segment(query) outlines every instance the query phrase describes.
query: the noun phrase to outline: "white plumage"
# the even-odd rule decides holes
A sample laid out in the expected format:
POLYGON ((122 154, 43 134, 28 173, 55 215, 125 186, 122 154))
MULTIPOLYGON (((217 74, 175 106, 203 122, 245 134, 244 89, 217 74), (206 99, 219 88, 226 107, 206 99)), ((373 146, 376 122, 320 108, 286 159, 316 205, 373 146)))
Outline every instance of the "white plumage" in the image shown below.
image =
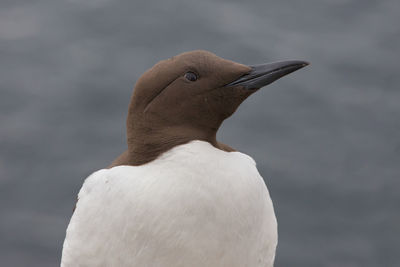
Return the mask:
POLYGON ((205 266, 253 267, 273 265, 277 240, 277 225, 272 203, 268 190, 251 157, 239 152, 226 152, 215 148, 207 142, 193 141, 187 144, 175 147, 152 162, 139 166, 121 166, 97 171, 88 177, 79 193, 79 200, 68 227, 63 249, 61 267, 94 266, 152 266, 156 267, 205 266))

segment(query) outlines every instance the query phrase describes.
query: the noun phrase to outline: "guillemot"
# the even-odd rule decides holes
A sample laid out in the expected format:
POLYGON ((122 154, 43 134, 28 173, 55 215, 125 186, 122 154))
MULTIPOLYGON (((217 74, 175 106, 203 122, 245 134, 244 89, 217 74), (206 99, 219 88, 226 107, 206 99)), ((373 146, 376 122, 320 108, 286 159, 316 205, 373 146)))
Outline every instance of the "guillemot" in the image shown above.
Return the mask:
POLYGON ((67 230, 62 253, 61 266, 194 266, 273 266, 277 241, 277 223, 272 202, 268 190, 251 157, 237 151, 233 148, 216 140, 216 134, 223 121, 234 113, 241 103, 260 88, 308 64, 303 61, 285 61, 259 65, 248 66, 223 59, 207 51, 191 51, 160 62, 143 74, 136 84, 129 107, 127 119, 127 137, 128 149, 107 168, 95 172, 86 179, 78 195, 78 201, 67 230))

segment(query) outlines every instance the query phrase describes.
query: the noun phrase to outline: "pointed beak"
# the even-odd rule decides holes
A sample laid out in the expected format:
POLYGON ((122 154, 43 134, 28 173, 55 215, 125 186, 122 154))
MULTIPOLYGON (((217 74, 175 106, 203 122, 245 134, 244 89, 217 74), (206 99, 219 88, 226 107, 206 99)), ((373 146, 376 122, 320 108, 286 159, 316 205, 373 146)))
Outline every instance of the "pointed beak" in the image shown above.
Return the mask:
POLYGON ((249 73, 242 76, 238 79, 224 86, 227 86, 225 87, 242 86, 248 89, 258 89, 267 85, 286 75, 304 67, 310 64, 304 61, 282 61, 278 62, 251 66, 249 66, 253 69, 249 73))

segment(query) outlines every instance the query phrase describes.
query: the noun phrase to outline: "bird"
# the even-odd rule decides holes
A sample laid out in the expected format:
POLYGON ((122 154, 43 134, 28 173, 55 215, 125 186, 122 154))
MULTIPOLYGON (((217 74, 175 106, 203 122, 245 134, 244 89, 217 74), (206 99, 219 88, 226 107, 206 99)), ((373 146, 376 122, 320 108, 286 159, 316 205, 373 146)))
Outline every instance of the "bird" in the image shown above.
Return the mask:
POLYGON ((290 60, 250 66, 224 59, 204 50, 194 50, 161 61, 145 72, 136 82, 129 105, 126 123, 127 133, 127 149, 108 166, 95 172, 86 178, 78 195, 78 200, 66 231, 61 258, 61 266, 151 266, 158 267, 237 266, 266 267, 273 266, 278 239, 277 222, 272 201, 266 184, 258 171, 254 159, 217 140, 216 135, 223 121, 232 115, 243 101, 261 88, 288 74, 306 66, 308 61, 290 60))

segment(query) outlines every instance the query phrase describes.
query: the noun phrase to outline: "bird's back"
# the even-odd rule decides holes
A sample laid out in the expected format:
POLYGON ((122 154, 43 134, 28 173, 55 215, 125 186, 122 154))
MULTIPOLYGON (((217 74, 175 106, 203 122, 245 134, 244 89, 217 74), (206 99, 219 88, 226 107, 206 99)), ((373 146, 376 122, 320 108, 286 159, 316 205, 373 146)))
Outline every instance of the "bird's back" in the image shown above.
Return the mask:
POLYGON ((139 166, 121 166, 95 172, 87 178, 79 194, 79 200, 68 227, 62 255, 62 266, 175 266, 272 266, 277 242, 277 226, 272 203, 268 191, 251 158, 239 152, 225 152, 215 148, 207 142, 194 141, 187 144, 176 147, 147 164, 139 166))

